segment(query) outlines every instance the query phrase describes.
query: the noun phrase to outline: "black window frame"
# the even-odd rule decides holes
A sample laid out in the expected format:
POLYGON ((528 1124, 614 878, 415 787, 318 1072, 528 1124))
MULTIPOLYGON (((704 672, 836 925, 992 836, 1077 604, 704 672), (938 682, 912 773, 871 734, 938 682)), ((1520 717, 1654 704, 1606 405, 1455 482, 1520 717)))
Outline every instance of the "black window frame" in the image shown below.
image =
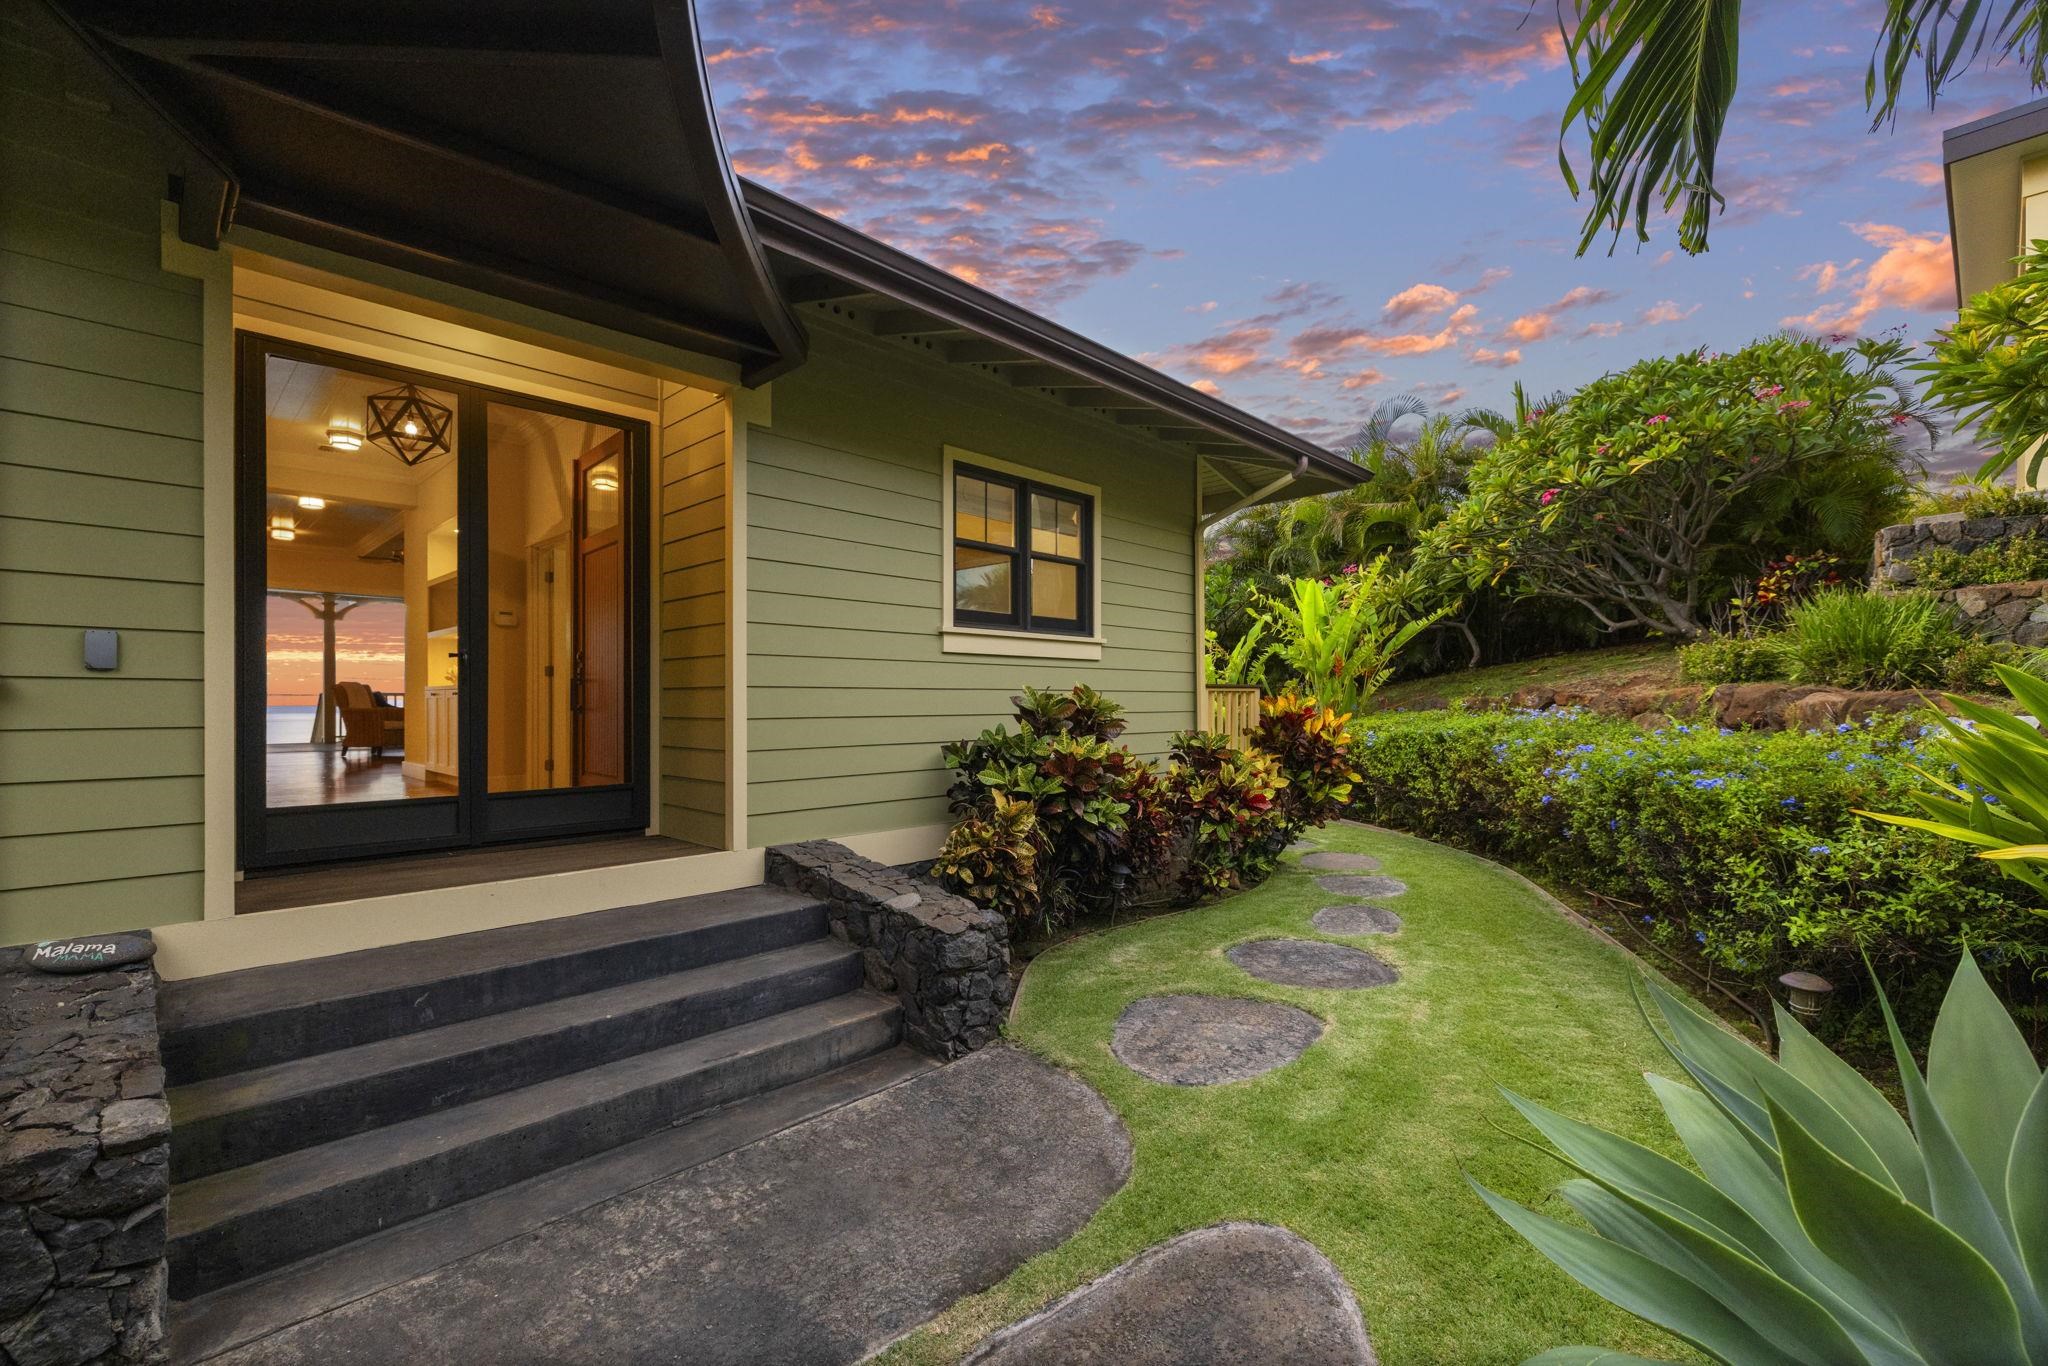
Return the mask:
POLYGON ((1096 496, 1068 486, 956 460, 952 466, 946 490, 948 517, 953 533, 946 564, 948 601, 954 626, 1002 630, 1061 637, 1090 637, 1094 629, 1096 568, 1096 496), (963 476, 1010 488, 1014 498, 1015 545, 1005 546, 961 536, 958 523, 958 482, 963 476), (963 609, 958 603, 957 552, 962 547, 1010 557, 1013 566, 1011 611, 1005 615, 963 609), (1081 506, 1081 554, 1078 558, 1038 552, 1031 548, 1031 498, 1034 492, 1081 506), (1036 558, 1077 567, 1077 618, 1035 618, 1030 611, 1032 563, 1036 558))

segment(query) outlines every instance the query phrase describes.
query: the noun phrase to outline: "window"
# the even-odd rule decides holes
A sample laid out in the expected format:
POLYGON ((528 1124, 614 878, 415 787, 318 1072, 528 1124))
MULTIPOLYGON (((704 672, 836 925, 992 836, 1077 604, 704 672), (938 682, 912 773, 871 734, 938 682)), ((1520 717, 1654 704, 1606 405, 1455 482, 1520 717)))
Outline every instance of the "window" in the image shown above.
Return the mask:
POLYGON ((1086 637, 1093 629, 1094 587, 1094 498, 1078 490, 964 463, 952 465, 952 620, 955 625, 1086 637))

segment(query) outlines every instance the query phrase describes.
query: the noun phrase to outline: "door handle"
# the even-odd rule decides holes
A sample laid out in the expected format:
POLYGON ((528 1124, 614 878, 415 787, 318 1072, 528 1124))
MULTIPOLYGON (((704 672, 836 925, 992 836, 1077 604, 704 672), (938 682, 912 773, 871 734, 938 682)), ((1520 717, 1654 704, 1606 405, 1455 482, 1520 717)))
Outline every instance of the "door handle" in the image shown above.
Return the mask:
POLYGON ((580 712, 583 708, 584 682, 584 655, 579 651, 575 658, 570 681, 569 698, 569 707, 572 712, 580 712))

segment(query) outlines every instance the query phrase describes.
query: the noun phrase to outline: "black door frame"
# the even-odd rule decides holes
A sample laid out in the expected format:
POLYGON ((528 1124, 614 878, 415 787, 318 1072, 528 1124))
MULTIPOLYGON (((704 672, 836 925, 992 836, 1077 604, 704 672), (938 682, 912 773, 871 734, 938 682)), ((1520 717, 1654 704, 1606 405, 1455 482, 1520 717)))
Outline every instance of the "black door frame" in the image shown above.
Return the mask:
POLYGON ((253 869, 647 828, 651 809, 651 539, 647 503, 652 428, 640 420, 239 329, 235 349, 235 512, 236 808, 238 864, 253 869), (272 354, 455 393, 458 403, 457 571, 460 692, 458 795, 292 807, 269 807, 266 788, 267 621, 266 440, 263 363, 272 354), (626 638, 630 773, 625 784, 489 793, 488 404, 495 403, 613 426, 627 434, 621 510, 627 533, 629 631, 626 638))

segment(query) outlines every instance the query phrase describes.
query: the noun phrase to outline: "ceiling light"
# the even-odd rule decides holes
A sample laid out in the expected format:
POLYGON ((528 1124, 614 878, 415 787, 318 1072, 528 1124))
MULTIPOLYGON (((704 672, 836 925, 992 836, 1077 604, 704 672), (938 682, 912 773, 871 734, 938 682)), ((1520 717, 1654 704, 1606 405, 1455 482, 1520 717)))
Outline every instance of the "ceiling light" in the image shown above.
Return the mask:
POLYGON ((302 509, 313 511, 324 509, 327 501, 322 497, 314 495, 302 495, 297 498, 297 505, 302 509))
POLYGON ((372 395, 366 400, 365 437, 410 467, 450 450, 450 432, 454 416, 453 409, 429 397, 416 385, 408 383, 394 390, 372 395))
POLYGON ((593 491, 604 492, 616 492, 619 486, 617 474, 609 471, 598 471, 592 473, 589 479, 589 486, 593 491))
POLYGON ((280 515, 271 517, 269 524, 269 534, 272 539, 283 541, 295 540, 296 530, 295 518, 287 515, 280 515))
POLYGON ((330 422, 326 432, 326 448, 346 452, 359 451, 363 443, 363 434, 356 425, 345 419, 337 419, 330 422))

